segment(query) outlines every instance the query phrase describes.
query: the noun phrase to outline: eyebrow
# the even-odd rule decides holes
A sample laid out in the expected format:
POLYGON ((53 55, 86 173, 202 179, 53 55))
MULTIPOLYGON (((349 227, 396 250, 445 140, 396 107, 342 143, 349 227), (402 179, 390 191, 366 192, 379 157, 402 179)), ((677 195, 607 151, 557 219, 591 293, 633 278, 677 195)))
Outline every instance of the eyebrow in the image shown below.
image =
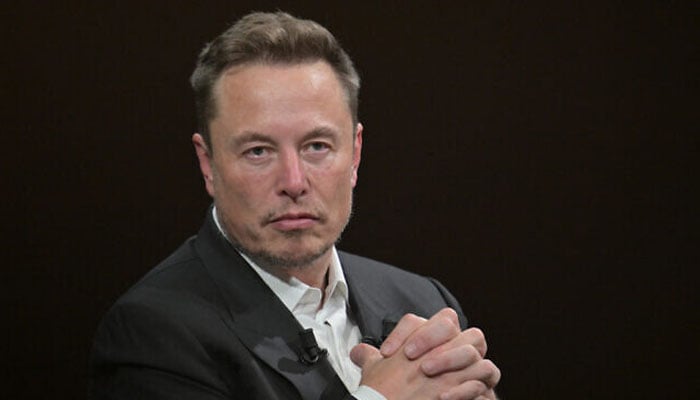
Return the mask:
POLYGON ((231 139, 231 145, 235 147, 239 147, 246 143, 253 142, 263 142, 271 144, 275 142, 268 136, 258 132, 252 131, 245 131, 240 135, 236 137, 231 139))
MULTIPOLYGON (((255 131, 245 131, 240 135, 231 139, 231 145, 235 147, 240 147, 245 144, 252 142, 261 142, 271 144, 275 143, 271 136, 255 131)), ((330 127, 326 126, 319 126, 308 132, 302 137, 302 141, 319 138, 327 138, 332 139, 339 136, 338 132, 330 127)))
POLYGON ((304 134, 303 140, 307 140, 317 138, 336 138, 340 134, 335 130, 326 126, 321 126, 314 129, 305 135, 304 134))

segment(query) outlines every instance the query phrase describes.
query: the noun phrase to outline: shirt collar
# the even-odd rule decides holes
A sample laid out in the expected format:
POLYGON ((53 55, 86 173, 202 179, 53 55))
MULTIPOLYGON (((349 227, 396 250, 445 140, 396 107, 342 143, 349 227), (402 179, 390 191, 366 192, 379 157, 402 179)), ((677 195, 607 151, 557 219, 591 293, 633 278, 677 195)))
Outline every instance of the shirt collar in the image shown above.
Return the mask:
MULTIPOLYGON (((287 281, 272 274, 259 266, 245 254, 239 251, 239 253, 268 286, 281 300, 290 311, 295 311, 298 307, 302 306, 301 301, 307 299, 312 295, 307 295, 308 292, 317 292, 316 298, 320 298, 320 290, 312 287, 293 277, 287 281)), ((331 298, 335 296, 341 296, 346 305, 349 300, 349 295, 347 283, 342 269, 336 248, 334 245, 331 249, 331 259, 328 271, 328 283, 325 290, 325 296, 326 302, 331 298)), ((214 221, 218 229, 225 238, 230 242, 218 219, 215 207, 211 207, 214 221)), ((322 306, 319 302, 319 307, 322 306)))

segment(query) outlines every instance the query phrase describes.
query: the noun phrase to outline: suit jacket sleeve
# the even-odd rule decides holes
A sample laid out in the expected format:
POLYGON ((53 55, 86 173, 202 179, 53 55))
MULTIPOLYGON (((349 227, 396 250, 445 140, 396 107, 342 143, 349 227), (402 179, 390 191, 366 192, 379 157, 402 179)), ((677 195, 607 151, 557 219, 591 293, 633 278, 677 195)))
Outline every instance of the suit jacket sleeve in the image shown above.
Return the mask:
POLYGON ((174 318, 156 309, 140 304, 129 303, 116 305, 105 317, 99 328, 94 341, 91 363, 92 377, 90 389, 90 399, 166 399, 181 398, 206 400, 225 399, 226 385, 205 366, 212 364, 205 350, 191 332, 174 318))

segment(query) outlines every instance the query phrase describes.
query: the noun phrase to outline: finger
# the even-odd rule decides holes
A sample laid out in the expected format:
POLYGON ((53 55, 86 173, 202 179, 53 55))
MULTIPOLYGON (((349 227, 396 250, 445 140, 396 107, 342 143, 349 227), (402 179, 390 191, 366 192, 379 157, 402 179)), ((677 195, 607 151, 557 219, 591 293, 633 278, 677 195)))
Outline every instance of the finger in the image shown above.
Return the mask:
POLYGON ((475 399, 488 393, 490 389, 481 381, 468 381, 451 388, 447 391, 440 394, 439 399, 442 400, 456 400, 475 399))
MULTIPOLYGON (((484 358, 487 348, 485 338, 482 331, 477 328, 471 328, 461 332, 461 333, 457 336, 442 344, 434 348, 424 357, 426 360, 438 357, 446 357, 451 355, 443 355, 444 352, 459 351, 463 353, 466 351, 471 351, 471 349, 459 349, 465 346, 473 347, 477 352, 480 358, 484 358)), ((467 354, 465 357, 469 356, 470 361, 472 354, 467 354)))
POLYGON ((406 357, 412 360, 443 344, 448 342, 460 334, 460 329, 456 313, 453 309, 445 308, 433 316, 425 323, 416 329, 407 340, 404 351, 406 357))
POLYGON ((475 347, 479 352, 482 358, 485 357, 488 348, 484 333, 478 328, 473 327, 465 330, 460 333, 458 338, 453 339, 437 348, 433 351, 437 352, 467 344, 475 347))
POLYGON ((435 376, 446 372, 464 369, 473 364, 481 360, 482 358, 478 350, 472 344, 466 344, 456 347, 442 350, 438 352, 431 351, 422 362, 420 368, 426 376, 435 376))
POLYGON ((462 371, 458 372, 460 374, 463 381, 481 381, 487 388, 492 389, 497 385, 501 377, 501 373, 498 367, 490 360, 486 359, 482 359, 471 365, 462 371))
POLYGON ((362 368, 383 358, 382 357, 378 350, 374 347, 364 343, 360 343, 352 348, 350 353, 350 357, 353 363, 362 368))
POLYGON ((482 362, 486 371, 485 380, 483 380, 490 389, 493 389, 497 385, 501 378, 501 373, 499 368, 490 360, 482 360, 482 362))
POLYGON ((491 389, 481 396, 480 396, 475 400, 497 400, 497 398, 494 390, 492 389, 491 389))
POLYGON ((473 345, 479 352, 482 358, 485 357, 488 348, 484 333, 478 328, 473 327, 468 329, 463 332, 468 339, 469 343, 473 345))
POLYGON ((382 344, 380 348, 381 354, 385 357, 389 357, 395 353, 395 351, 401 347, 409 336, 420 326, 424 324, 426 320, 413 314, 405 314, 382 344))
POLYGON ((454 309, 447 307, 445 307, 435 314, 435 316, 444 317, 445 317, 451 321, 455 326, 459 328, 460 326, 458 315, 454 309))

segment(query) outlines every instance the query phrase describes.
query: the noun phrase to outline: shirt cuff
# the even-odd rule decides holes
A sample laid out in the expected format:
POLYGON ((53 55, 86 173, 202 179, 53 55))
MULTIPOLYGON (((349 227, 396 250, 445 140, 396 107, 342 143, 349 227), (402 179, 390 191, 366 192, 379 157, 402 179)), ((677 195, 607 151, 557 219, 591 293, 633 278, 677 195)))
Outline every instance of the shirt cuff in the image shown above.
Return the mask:
POLYGON ((352 394, 357 400, 388 400, 384 396, 375 390, 368 386, 362 385, 352 394))

